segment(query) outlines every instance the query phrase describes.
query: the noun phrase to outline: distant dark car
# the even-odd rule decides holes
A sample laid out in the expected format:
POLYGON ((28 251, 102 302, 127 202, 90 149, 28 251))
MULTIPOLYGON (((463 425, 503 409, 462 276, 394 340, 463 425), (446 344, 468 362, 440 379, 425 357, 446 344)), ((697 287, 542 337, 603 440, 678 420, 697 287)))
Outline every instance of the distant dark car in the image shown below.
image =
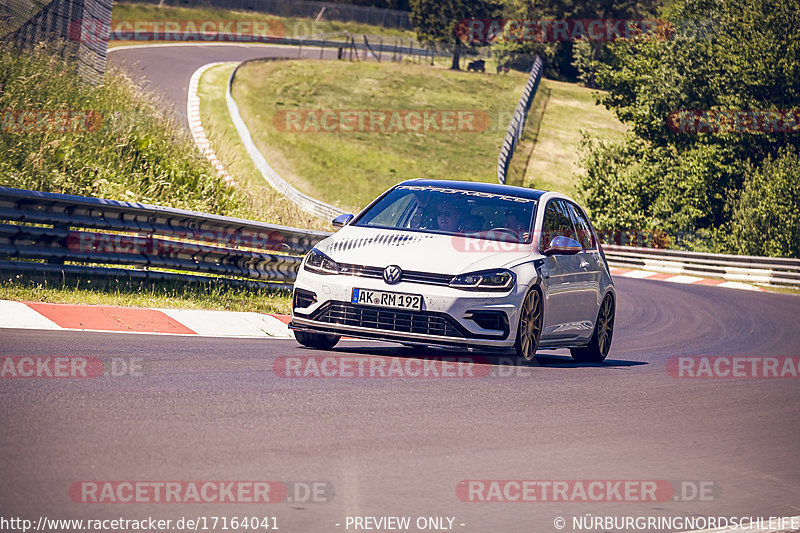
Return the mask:
POLYGON ((469 63, 467 67, 468 72, 469 71, 476 71, 485 72, 485 61, 483 60, 477 60, 469 63))

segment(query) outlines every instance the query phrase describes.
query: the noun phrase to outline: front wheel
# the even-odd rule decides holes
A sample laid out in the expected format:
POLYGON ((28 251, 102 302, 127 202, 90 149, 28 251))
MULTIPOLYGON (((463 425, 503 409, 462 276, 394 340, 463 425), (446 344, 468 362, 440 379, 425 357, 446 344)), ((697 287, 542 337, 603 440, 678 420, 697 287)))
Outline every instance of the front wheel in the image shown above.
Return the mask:
POLYGON ((604 299, 599 311, 594 331, 589 343, 586 347, 578 348, 574 348, 570 349, 573 360, 580 362, 602 362, 606 357, 610 348, 613 334, 615 312, 614 299, 609 293, 604 299))
POLYGON ((336 335, 311 333, 294 330, 294 335, 298 343, 304 346, 317 349, 325 350, 329 350, 335 346, 340 339, 340 336, 336 335))
POLYGON ((540 293, 534 288, 528 292, 523 303, 520 315, 520 321, 517 333, 517 338, 514 346, 517 356, 523 357, 529 361, 533 359, 539 342, 542 326, 542 301, 540 293))

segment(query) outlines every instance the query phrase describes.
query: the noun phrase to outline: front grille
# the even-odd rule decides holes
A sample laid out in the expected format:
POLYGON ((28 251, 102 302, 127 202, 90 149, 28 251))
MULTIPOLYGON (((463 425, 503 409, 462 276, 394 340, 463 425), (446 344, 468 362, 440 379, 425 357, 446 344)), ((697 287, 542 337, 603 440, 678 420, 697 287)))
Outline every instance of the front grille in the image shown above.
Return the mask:
POLYGON ((452 318, 445 314, 426 311, 411 311, 380 308, 376 308, 343 302, 327 302, 309 318, 316 321, 327 323, 361 327, 403 333, 414 333, 439 336, 458 337, 465 337, 454 324, 452 318))
MULTIPOLYGON (((453 277, 452 275, 412 271, 403 271, 402 281, 414 283, 418 283, 448 286, 453 277)), ((362 277, 382 279, 384 268, 379 267, 339 263, 339 272, 342 274, 352 275, 362 277)))

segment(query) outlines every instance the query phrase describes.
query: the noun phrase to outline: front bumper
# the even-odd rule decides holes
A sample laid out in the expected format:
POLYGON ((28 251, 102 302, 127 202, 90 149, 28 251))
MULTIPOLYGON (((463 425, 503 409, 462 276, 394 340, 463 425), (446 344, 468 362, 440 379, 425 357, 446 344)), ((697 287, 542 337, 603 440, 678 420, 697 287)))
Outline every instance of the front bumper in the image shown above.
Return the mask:
POLYGON ((510 291, 502 293, 465 291, 446 286, 407 282, 390 285, 379 279, 342 275, 324 275, 301 270, 295 283, 295 290, 314 292, 316 302, 303 302, 304 307, 294 308, 290 328, 298 331, 344 335, 352 337, 383 340, 412 344, 455 346, 477 346, 487 348, 511 348, 514 344, 519 309, 528 287, 517 285, 510 291), (423 295, 422 311, 408 311, 350 303, 353 288, 423 295), (492 315, 503 316, 505 327, 494 329, 481 327, 474 317, 492 315))

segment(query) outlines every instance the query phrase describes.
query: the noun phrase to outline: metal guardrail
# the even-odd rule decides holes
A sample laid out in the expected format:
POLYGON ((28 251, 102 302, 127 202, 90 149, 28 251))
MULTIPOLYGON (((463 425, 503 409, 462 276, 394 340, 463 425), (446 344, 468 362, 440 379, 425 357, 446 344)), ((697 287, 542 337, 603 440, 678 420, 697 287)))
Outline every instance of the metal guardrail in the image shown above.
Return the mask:
POLYGON ((731 255, 646 248, 632 247, 604 244, 603 249, 609 263, 617 267, 641 269, 665 273, 717 277, 732 281, 738 281, 775 286, 792 287, 800 287, 800 259, 731 255))
POLYGON ((498 182, 502 184, 506 183, 506 177, 510 163, 516 148, 522 136, 528 114, 538 88, 543 69, 543 63, 540 57, 536 55, 530 73, 521 97, 516 107, 503 142, 499 156, 497 169, 498 173, 498 182))
MULTIPOLYGON (((0 272, 7 273, 74 275, 80 274, 101 277, 206 282, 288 288, 295 278, 304 254, 330 233, 267 224, 247 220, 143 204, 0 187, 0 272)), ((607 244, 602 246, 609 263, 615 266, 675 274, 718 277, 728 280, 784 287, 800 287, 800 259, 756 257, 631 247, 607 244)))
POLYGON ((222 281, 228 283, 259 281, 274 287, 287 287, 295 278, 303 255, 328 234, 324 232, 297 229, 234 218, 143 204, 0 187, 0 259, 0 271, 44 271, 70 273, 94 273, 98 275, 128 275, 135 278, 164 279, 181 279, 185 281, 222 281), (108 265, 129 265, 139 269, 108 268, 108 265))

